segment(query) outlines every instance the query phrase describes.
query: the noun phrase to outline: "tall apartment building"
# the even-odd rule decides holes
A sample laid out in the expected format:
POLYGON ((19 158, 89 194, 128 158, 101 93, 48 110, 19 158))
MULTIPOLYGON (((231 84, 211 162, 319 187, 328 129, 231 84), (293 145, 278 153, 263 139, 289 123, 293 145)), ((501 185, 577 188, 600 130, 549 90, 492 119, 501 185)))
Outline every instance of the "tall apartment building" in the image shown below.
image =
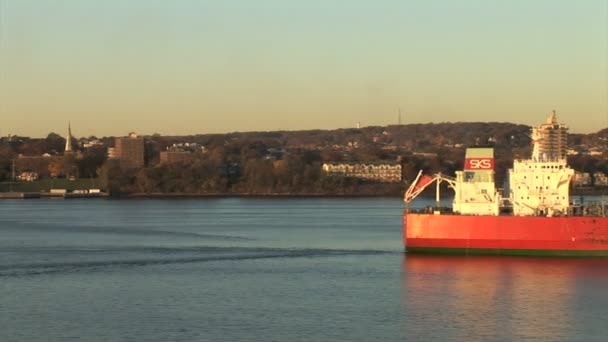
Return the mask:
POLYGON ((556 114, 553 110, 553 114, 548 118, 546 123, 538 127, 533 128, 532 137, 534 144, 533 159, 539 161, 556 161, 564 159, 567 157, 567 147, 568 127, 557 122, 556 114))
POLYGON ((140 168, 144 166, 144 141, 143 137, 139 137, 136 133, 131 132, 127 137, 121 137, 115 138, 114 148, 108 150, 108 158, 119 160, 121 167, 127 169, 140 168))

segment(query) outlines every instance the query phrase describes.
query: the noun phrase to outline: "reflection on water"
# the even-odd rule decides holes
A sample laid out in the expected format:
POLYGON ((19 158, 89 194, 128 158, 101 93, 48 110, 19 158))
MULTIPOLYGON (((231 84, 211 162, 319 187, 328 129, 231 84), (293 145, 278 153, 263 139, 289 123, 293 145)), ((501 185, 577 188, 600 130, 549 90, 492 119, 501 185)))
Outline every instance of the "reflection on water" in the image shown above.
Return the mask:
MULTIPOLYGON (((605 284, 608 279, 608 262, 604 259, 578 259, 432 256, 408 255, 403 258, 402 287, 402 306, 416 324, 407 324, 405 334, 409 337, 427 338, 431 337, 462 341, 503 339, 510 340, 534 339, 555 341, 560 340, 571 340, 577 336, 575 332, 585 330, 585 321, 575 319, 580 297, 586 290, 577 287, 579 282, 586 284, 585 278, 600 278, 600 282, 605 284)), ((587 339, 592 338, 593 331, 587 331, 587 339)))

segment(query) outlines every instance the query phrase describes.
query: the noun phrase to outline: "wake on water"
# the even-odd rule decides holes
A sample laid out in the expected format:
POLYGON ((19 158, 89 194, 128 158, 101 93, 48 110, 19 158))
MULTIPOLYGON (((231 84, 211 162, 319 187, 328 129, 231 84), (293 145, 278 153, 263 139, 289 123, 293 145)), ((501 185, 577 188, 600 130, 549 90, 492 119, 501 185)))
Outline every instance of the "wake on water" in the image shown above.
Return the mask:
MULTIPOLYGON (((156 265, 181 264, 193 263, 227 261, 238 261, 262 259, 333 257, 348 256, 358 256, 388 254, 394 254, 399 252, 382 250, 310 249, 300 249, 224 247, 169 248, 145 247, 136 247, 132 248, 120 247, 108 249, 82 249, 72 250, 58 249, 54 250, 60 257, 69 251, 73 257, 76 253, 82 259, 90 259, 81 261, 63 261, 59 260, 46 262, 19 262, 0 265, 0 277, 17 277, 61 273, 93 272, 115 267, 142 267, 156 265)), ((12 253, 19 252, 13 248, 12 253)), ((46 252, 52 252, 47 247, 46 252)))

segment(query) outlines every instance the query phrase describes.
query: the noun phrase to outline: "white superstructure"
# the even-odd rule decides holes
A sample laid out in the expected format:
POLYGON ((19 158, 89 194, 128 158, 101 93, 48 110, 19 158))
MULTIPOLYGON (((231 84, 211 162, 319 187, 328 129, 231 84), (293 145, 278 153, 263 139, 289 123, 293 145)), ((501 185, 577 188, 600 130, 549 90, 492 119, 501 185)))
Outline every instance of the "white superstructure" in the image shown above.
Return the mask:
POLYGON ((419 175, 406 192, 404 198, 405 202, 410 202, 422 192, 431 182, 436 182, 436 200, 439 204, 439 191, 441 182, 447 182, 455 192, 452 209, 454 213, 465 215, 499 215, 502 208, 507 213, 510 205, 514 216, 555 216, 568 215, 569 203, 569 185, 575 171, 567 165, 566 155, 567 145, 567 127, 557 122, 555 110, 545 123, 532 129, 533 152, 531 158, 526 160, 515 160, 513 166, 508 173, 508 182, 505 192, 506 199, 497 191, 494 180, 494 152, 492 147, 478 147, 468 148, 466 152, 464 171, 456 171, 456 179, 438 174, 432 177, 419 175))
POLYGON ((530 160, 515 160, 513 168, 509 170, 509 199, 513 207, 513 214, 518 216, 537 215, 546 216, 565 215, 569 206, 569 185, 575 171, 569 167, 566 160, 567 136, 567 126, 558 123, 554 111, 545 124, 532 129, 533 152, 530 160))

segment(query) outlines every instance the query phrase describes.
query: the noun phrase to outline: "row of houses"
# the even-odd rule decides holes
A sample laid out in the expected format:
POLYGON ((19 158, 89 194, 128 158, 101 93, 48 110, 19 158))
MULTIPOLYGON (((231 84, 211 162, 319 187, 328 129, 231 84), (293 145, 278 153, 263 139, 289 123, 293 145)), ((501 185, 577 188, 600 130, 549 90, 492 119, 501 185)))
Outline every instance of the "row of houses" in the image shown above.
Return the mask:
POLYGON ((339 175, 345 177, 351 177, 355 178, 385 182, 400 182, 402 179, 402 168, 400 164, 396 163, 387 163, 369 164, 348 162, 346 163, 323 163, 322 168, 324 173, 330 175, 339 175))
POLYGON ((589 186, 593 185, 598 186, 608 186, 608 176, 602 172, 596 172, 592 174, 585 172, 575 172, 571 182, 572 186, 576 187, 589 186))
POLYGON ((581 147, 577 147, 579 148, 569 148, 567 151, 567 155, 570 156, 582 155, 585 156, 594 156, 596 157, 604 155, 606 153, 602 148, 598 147, 587 148, 581 147))

